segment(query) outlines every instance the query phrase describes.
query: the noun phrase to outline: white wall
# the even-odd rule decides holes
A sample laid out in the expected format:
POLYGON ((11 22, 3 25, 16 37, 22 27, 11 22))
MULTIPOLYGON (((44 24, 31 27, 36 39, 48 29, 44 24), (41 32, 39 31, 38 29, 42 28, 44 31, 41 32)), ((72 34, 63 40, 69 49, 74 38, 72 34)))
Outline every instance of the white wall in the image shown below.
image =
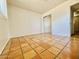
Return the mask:
POLYGON ((68 6, 64 4, 65 5, 62 5, 53 10, 53 13, 51 14, 52 16, 52 34, 55 35, 66 36, 70 36, 70 22, 69 18, 70 20, 69 16, 70 18, 69 11, 70 11, 68 6))
POLYGON ((4 48, 9 40, 8 33, 9 35, 9 27, 8 24, 9 26, 8 22, 7 18, 8 20, 7 11, 7 4, 6 0, 0 0, 0 54, 1 54, 4 48))
POLYGON ((9 33, 8 28, 9 30, 8 25, 8 20, 3 18, 4 17, 0 16, 0 55, 2 51, 6 45, 9 39, 8 36, 8 31, 9 33))
POLYGON ((72 6, 74 4, 79 2, 79 0, 70 0, 60 5, 53 9, 52 9, 46 13, 42 15, 44 16, 41 17, 43 17, 50 14, 52 15, 52 34, 55 35, 66 36, 70 36, 71 34, 71 27, 69 26, 71 26, 70 13, 70 6, 72 6))
POLYGON ((9 5, 8 8, 9 20, 10 30, 11 34, 10 32, 10 37, 14 37, 26 35, 34 34, 41 33, 41 27, 40 29, 41 25, 41 17, 40 19, 41 15, 40 14, 30 11, 20 8, 16 6, 9 5))

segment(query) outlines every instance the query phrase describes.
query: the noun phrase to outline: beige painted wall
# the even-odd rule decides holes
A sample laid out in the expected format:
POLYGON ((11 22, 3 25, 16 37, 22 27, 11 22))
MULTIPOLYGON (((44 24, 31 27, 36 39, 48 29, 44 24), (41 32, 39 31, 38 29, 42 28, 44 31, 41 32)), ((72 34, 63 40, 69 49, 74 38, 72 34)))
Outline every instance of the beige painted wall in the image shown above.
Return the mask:
POLYGON ((9 40, 9 36, 8 38, 9 32, 9 27, 8 24, 9 26, 8 22, 7 18, 8 20, 7 13, 7 4, 6 0, 0 0, 0 55, 1 53, 9 40))
POLYGON ((8 24, 8 20, 3 18, 4 17, 0 16, 0 55, 2 51, 6 45, 9 39, 8 37, 9 31, 8 24))
POLYGON ((67 2, 63 3, 55 8, 48 11, 49 12, 44 13, 42 17, 47 16, 45 15, 50 15, 51 13, 52 17, 52 34, 55 35, 66 36, 70 36, 71 34, 71 28, 72 30, 71 25, 71 20, 70 11, 70 7, 74 4, 78 3, 79 1, 79 0, 68 0, 67 2))
POLYGON ((26 35, 36 34, 41 33, 41 15, 37 13, 23 9, 16 6, 9 5, 8 8, 9 21, 10 29, 10 33, 11 31, 10 36, 10 37, 14 37, 26 35))

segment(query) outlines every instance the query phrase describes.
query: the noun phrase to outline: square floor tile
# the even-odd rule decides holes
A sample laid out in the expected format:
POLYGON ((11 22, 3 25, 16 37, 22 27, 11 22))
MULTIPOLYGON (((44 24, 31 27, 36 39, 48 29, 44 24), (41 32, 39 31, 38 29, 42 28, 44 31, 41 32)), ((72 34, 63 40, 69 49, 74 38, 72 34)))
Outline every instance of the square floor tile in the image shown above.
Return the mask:
POLYGON ((14 51, 20 49, 20 46, 16 46, 18 47, 10 47, 10 51, 14 51))
POLYGON ((41 52, 40 57, 43 59, 54 59, 55 57, 56 56, 52 54, 48 51, 46 51, 42 53, 41 52))
POLYGON ((56 55, 62 50, 59 50, 59 49, 55 47, 52 47, 48 49, 50 52, 56 55))
POLYGON ((2 55, 1 54, 0 59, 7 59, 7 55, 2 55))
POLYGON ((41 42, 40 45, 42 47, 45 49, 47 49, 51 47, 52 46, 46 43, 41 42))
POLYGON ((21 49, 17 49, 19 50, 11 51, 10 50, 8 57, 14 57, 22 54, 21 49))
POLYGON ((32 49, 33 48, 37 48, 39 45, 35 43, 36 44, 31 44, 32 49))
POLYGON ((58 57, 56 57, 56 59, 61 59, 58 57))
POLYGON ((27 43, 23 43, 22 45, 21 43, 21 47, 25 47, 29 45, 27 43))
POLYGON ((21 44, 26 44, 28 42, 26 40, 22 40, 21 38, 20 43, 21 44))
POLYGON ((69 42, 72 42, 65 47, 66 43, 68 43, 69 39, 68 39, 64 37, 57 36, 53 36, 49 34, 45 34, 47 33, 43 34, 33 35, 29 36, 19 37, 12 39, 11 40, 11 44, 8 44, 4 50, 2 54, 1 56, 0 54, 0 59, 6 59, 8 56, 8 59, 24 59, 22 58, 27 59, 55 59, 53 58, 60 59, 78 59, 73 57, 75 55, 77 58, 78 54, 78 48, 77 48, 79 44, 78 45, 79 41, 78 38, 74 38, 69 42), (63 51, 61 53, 60 52, 61 50, 63 51), (58 56, 58 54, 59 52, 60 54, 58 56), (62 50, 62 49, 64 48, 64 50, 62 50))
POLYGON ((36 56, 31 59, 43 59, 38 55, 36 55, 36 56))
POLYGON ((36 52, 35 52, 32 50, 26 53, 24 53, 24 59, 31 59, 37 55, 36 52))
POLYGON ((12 56, 8 56, 8 59, 23 59, 23 57, 20 53, 20 55, 12 56))
POLYGON ((32 50, 34 50, 29 46, 25 46, 27 47, 22 47, 23 54, 24 53, 26 53, 32 50))
POLYGON ((19 55, 15 57, 13 58, 15 59, 23 59, 23 55, 19 55))
POLYGON ((60 49, 63 49, 65 47, 63 45, 56 43, 55 42, 54 46, 60 49))
POLYGON ((45 50, 45 49, 39 46, 40 47, 35 48, 34 50, 39 54, 45 50))

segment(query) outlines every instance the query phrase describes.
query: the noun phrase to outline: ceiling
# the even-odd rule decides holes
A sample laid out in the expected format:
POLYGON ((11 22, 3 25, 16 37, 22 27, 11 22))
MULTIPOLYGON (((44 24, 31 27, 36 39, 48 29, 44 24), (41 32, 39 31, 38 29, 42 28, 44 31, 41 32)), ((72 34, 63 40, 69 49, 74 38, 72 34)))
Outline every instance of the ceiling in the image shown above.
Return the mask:
POLYGON ((51 9, 56 7, 58 5, 68 0, 8 0, 8 3, 14 5, 18 6, 22 8, 30 10, 41 14, 46 12, 51 9))

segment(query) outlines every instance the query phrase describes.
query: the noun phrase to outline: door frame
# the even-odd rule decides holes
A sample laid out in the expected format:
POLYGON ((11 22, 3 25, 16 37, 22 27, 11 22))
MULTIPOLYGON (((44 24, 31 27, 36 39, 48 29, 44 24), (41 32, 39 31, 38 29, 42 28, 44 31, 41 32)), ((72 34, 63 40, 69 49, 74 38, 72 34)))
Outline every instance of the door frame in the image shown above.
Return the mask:
POLYGON ((79 7, 74 8, 76 7, 75 6, 79 5, 79 3, 77 3, 73 5, 70 7, 70 17, 71 23, 70 24, 71 36, 74 35, 74 26, 73 22, 74 18, 73 20, 75 10, 79 9, 79 7))
MULTIPOLYGON (((43 26, 42 24, 43 28, 43 32, 44 30, 45 31, 45 27, 44 20, 45 22, 44 18, 49 16, 50 18, 50 34, 52 34, 52 19, 51 15, 46 15, 48 16, 43 17, 42 22, 43 20, 43 26)), ((44 33, 45 33, 45 32, 44 32, 44 33)))

